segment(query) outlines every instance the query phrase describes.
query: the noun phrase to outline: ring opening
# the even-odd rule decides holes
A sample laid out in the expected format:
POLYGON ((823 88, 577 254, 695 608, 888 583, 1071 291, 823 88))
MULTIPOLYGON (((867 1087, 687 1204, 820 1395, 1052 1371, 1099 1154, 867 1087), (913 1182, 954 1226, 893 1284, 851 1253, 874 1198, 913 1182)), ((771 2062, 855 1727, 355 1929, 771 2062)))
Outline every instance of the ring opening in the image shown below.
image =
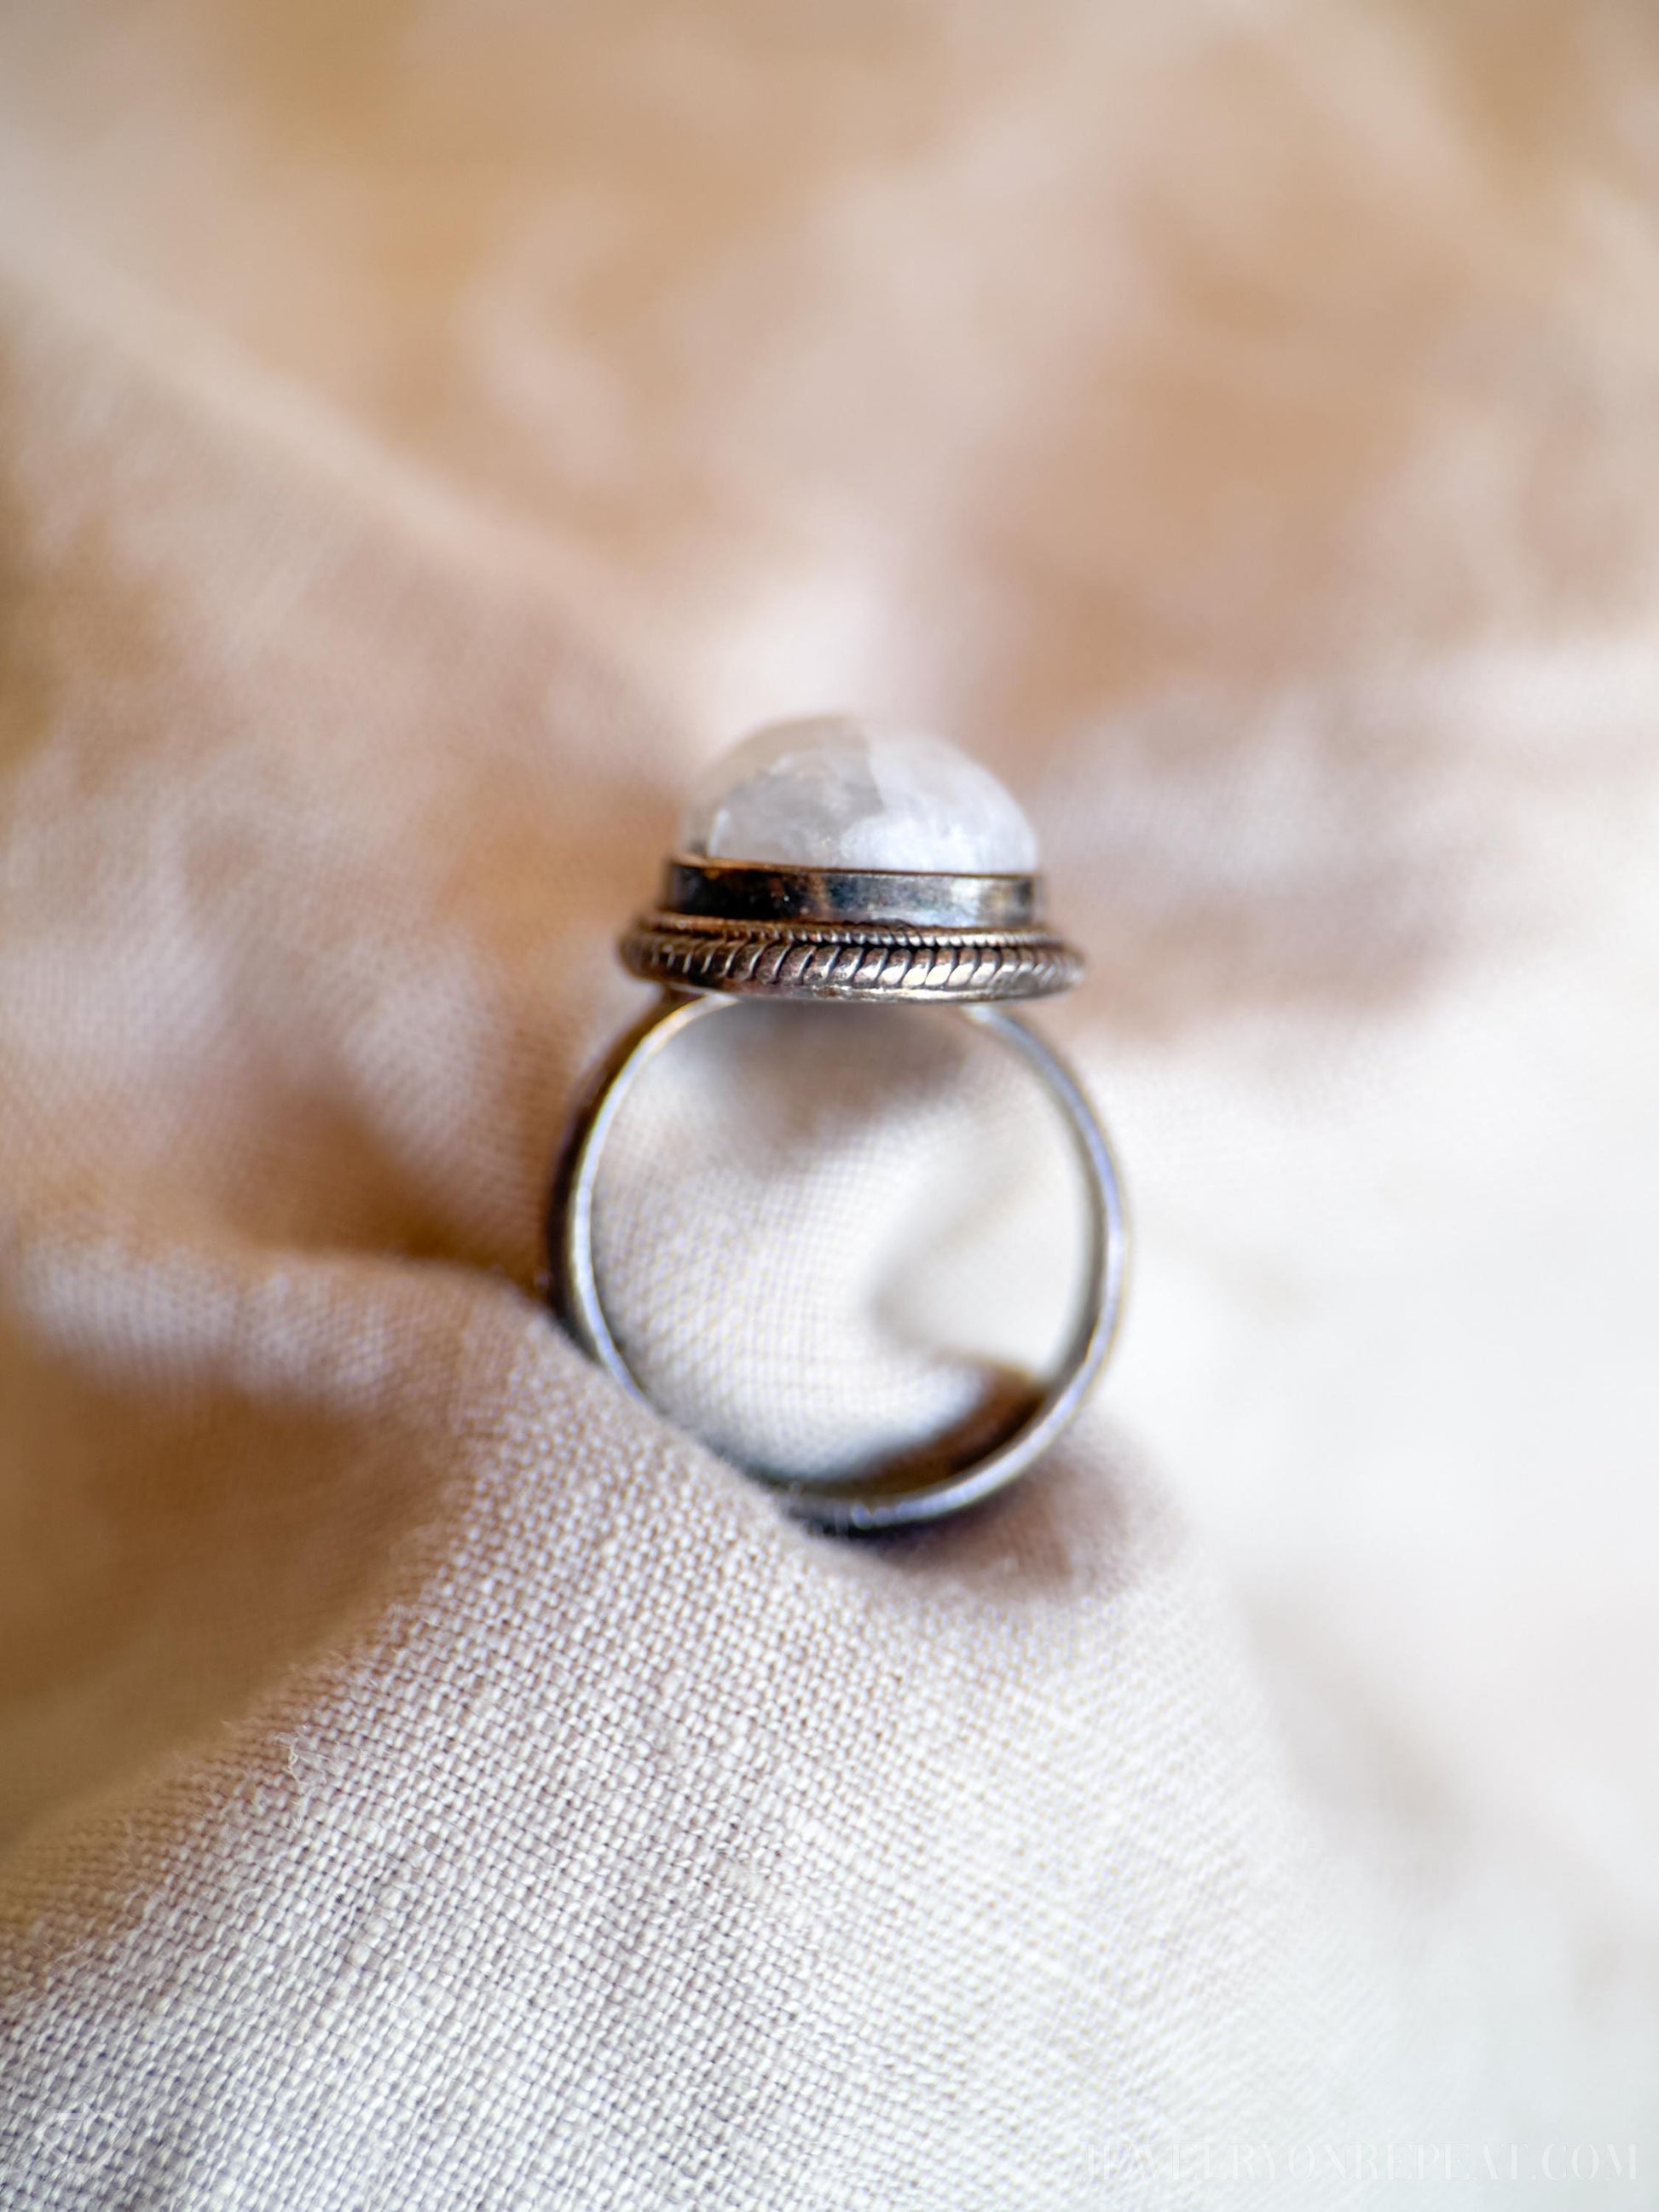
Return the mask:
POLYGON ((590 1348, 676 1423, 783 1489, 813 1518, 854 1527, 926 1516, 929 1505, 1034 1432, 1105 1352, 1122 1259, 1115 1178, 1091 1115, 1042 1045, 1007 1015, 986 1010, 945 1021, 935 1009, 703 1000, 667 1005, 621 1054, 587 1119, 574 1204, 555 1224, 555 1263, 573 1275, 563 1304, 590 1348))

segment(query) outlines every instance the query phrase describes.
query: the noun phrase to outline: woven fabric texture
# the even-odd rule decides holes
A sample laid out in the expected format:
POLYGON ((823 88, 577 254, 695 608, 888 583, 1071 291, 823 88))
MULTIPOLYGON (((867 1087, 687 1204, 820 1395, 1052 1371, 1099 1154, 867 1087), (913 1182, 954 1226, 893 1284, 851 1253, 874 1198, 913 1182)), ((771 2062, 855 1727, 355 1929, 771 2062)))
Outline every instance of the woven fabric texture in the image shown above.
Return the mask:
MULTIPOLYGON (((1641 9, 1366 7, 415 8, 84 3, 0 24, 0 2202, 9 2212, 1091 2211, 1640 2203, 1659 2162, 1659 1770, 1652 1741, 1658 903, 1653 885, 1659 261, 1646 135, 1659 54, 1641 9), (1130 1325, 1107 1389, 1049 1466, 960 1523, 869 1547, 809 1536, 712 1450, 622 1396, 552 1329, 533 1295, 546 1172, 576 1082, 641 999, 613 958, 698 767, 751 720, 845 705, 945 729, 1006 777, 1044 837, 1056 912, 1093 962, 1082 992, 1045 1012, 1117 1128, 1140 1236, 1130 1325)), ((799 1081, 766 1075, 764 1024, 690 1057, 620 1150, 605 1261, 673 1407, 708 1435, 817 1463, 960 1409, 974 1360, 1051 1341, 1069 1248, 1020 1239, 1066 1193, 956 1043, 802 1030, 799 1081)))

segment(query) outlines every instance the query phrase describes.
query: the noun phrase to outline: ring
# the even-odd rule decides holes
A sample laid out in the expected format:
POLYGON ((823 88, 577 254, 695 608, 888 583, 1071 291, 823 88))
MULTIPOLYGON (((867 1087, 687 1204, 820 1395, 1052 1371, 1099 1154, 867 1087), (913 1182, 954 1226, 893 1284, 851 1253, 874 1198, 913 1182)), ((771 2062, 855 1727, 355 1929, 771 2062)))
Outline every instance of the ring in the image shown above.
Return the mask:
POLYGON ((574 1109, 555 1169, 547 1224, 547 1296, 554 1314, 580 1347, 637 1400, 650 1402, 606 1314, 594 1257, 594 1198, 606 1144, 636 1078, 689 1027, 750 998, 937 1006, 954 1011, 1019 1058, 1059 1109, 1083 1174, 1088 1216, 1085 1293, 1056 1369, 1045 1379, 1019 1378, 951 1433, 840 1477, 808 1480, 758 1465, 744 1467, 801 1520, 837 1532, 876 1530, 936 1519, 988 1497, 1031 1466, 1076 1416, 1109 1353, 1122 1303, 1127 1241, 1120 1179, 1109 1140, 1075 1075, 1007 1004, 1066 990, 1082 972, 1079 954, 1046 926, 1035 837, 1017 804, 989 773, 940 739, 877 731, 839 717, 772 726, 726 755, 693 795, 678 851, 665 862, 659 902, 635 919, 620 943, 623 963, 662 994, 588 1079, 574 1109))

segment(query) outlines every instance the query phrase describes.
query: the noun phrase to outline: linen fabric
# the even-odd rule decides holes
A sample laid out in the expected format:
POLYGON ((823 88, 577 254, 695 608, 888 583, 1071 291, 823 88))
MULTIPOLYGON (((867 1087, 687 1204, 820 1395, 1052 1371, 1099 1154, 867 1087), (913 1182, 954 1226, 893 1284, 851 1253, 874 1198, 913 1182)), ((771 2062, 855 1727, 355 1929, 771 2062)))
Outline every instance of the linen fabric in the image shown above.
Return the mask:
MULTIPOLYGON (((1088 2207, 1640 2204, 1659 2155, 1652 1353, 1659 1246, 1655 563, 1654 28, 1638 7, 1376 7, 339 8, 167 3, 13 10, 0 27, 0 338, 6 429, 0 816, 0 2204, 29 2209, 646 2208, 1079 2212, 1088 2207), (1092 955, 1085 990, 1046 1016, 1114 1120, 1137 1205, 1131 1322, 1106 1390, 1049 1466, 962 1522, 872 1547, 831 1543, 583 1363, 534 1297, 548 1163, 580 1074, 640 1000, 611 955, 701 766, 752 720, 842 707, 947 731, 1006 778, 1043 837, 1056 914, 1092 955)), ((624 1157, 606 1262, 676 1407, 720 1441, 828 1452, 849 1407, 880 1437, 958 1407, 969 1359, 1042 1340, 1062 1260, 1000 1238, 1042 1178, 1021 1146, 991 1152, 953 1043, 829 1047, 766 1152, 720 1152, 718 1037, 624 1157), (973 1236, 1000 1288, 951 1291, 973 1236)))

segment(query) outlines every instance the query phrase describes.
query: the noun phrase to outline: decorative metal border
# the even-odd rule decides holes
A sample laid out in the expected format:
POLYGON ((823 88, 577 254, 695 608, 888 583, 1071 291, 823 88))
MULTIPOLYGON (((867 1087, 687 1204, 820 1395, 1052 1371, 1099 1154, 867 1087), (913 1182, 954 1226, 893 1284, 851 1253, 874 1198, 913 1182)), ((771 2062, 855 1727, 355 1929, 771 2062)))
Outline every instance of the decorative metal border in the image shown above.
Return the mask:
POLYGON ((1082 957, 1062 939, 1041 928, 965 931, 879 923, 839 923, 744 920, 657 909, 641 915, 621 943, 621 957, 632 973, 673 990, 825 1000, 970 1004, 1054 995, 1072 988, 1082 972, 1082 957))

